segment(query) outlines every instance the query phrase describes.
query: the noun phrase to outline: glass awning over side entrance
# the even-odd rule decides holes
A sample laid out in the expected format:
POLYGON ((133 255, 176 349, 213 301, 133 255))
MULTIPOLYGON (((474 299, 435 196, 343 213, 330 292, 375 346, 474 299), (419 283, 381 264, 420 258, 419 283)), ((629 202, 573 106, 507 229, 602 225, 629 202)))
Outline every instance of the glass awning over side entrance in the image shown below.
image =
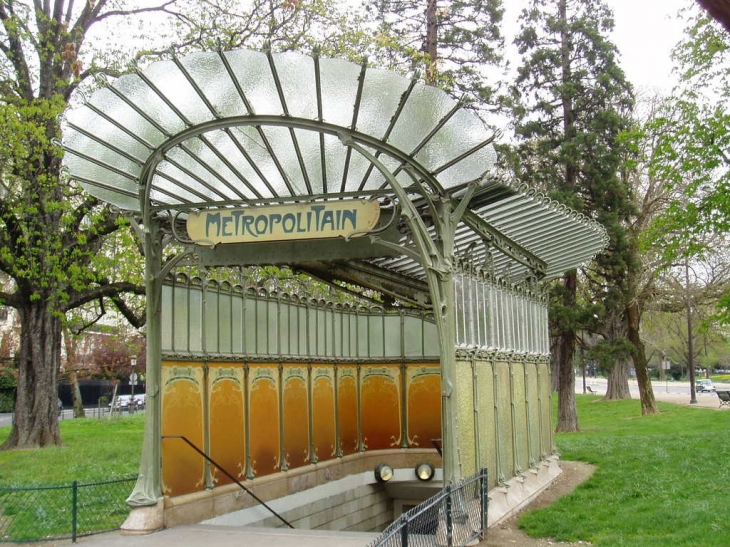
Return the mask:
MULTIPOLYGON (((183 213, 210 207, 229 207, 363 197, 389 201, 393 190, 373 161, 346 143, 354 142, 383 165, 416 202, 425 198, 414 188, 419 185, 441 200, 461 196, 469 183, 480 183, 456 236, 456 249, 469 254, 474 262, 490 262, 497 272, 518 279, 538 269, 540 276, 553 277, 592 258, 606 243, 605 231, 599 226, 529 190, 489 176, 495 157, 491 134, 477 116, 441 90, 394 73, 333 59, 323 59, 292 53, 272 54, 241 50, 224 52, 201 52, 152 64, 144 70, 121 77, 96 91, 87 101, 66 113, 63 140, 67 171, 92 194, 126 211, 150 216, 167 209, 183 213)), ((391 251, 388 257, 369 259, 376 267, 423 279, 422 267, 406 253, 395 257, 391 251)))

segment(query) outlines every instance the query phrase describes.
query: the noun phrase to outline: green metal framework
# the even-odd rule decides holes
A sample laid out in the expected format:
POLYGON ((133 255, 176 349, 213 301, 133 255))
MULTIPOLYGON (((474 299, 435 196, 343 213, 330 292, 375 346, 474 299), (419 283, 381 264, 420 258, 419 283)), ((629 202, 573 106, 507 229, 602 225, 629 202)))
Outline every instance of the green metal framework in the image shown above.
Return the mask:
POLYGON ((242 51, 206 52, 159 62, 101 87, 83 104, 66 114, 64 134, 65 162, 70 175, 92 194, 119 207, 140 224, 146 257, 148 362, 148 415, 140 477, 129 503, 136 505, 153 505, 160 496, 160 403, 161 309, 163 280, 177 265, 286 264, 328 282, 346 281, 377 289, 392 298, 432 309, 441 350, 444 475, 448 484, 460 479, 456 380, 457 316, 456 277, 484 267, 506 287, 531 286, 536 280, 554 276, 591 258, 605 245, 606 233, 597 225, 526 187, 519 188, 489 172, 494 162, 493 137, 476 115, 437 89, 393 73, 340 61, 290 53, 276 54, 242 51), (371 235, 345 241, 313 242, 297 246, 275 243, 208 247, 189 240, 182 224, 188 212, 214 207, 235 207, 274 203, 310 202, 365 197, 379 200, 384 221, 371 235), (162 252, 171 240, 187 249, 163 267, 162 252))

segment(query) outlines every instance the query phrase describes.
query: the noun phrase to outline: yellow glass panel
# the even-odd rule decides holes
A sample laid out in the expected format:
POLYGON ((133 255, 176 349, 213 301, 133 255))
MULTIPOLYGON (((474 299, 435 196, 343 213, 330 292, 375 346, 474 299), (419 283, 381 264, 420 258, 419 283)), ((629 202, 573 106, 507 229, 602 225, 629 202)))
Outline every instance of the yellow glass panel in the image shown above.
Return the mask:
POLYGON ((363 442, 366 449, 371 450, 399 447, 401 442, 401 424, 400 387, 399 383, 400 369, 398 365, 386 365, 382 366, 363 366, 361 370, 361 390, 363 442))
POLYGON ((312 366, 312 373, 313 405, 314 430, 313 434, 315 455, 318 461, 322 461, 334 458, 336 454, 336 433, 334 387, 334 368, 330 366, 312 366))
POLYGON ((343 455, 356 453, 359 449, 358 420, 357 377, 357 368, 354 366, 338 366, 338 407, 340 445, 343 455))
MULTIPOLYGON (((204 372, 202 363, 182 362, 164 362, 162 368, 162 436, 184 436, 200 450, 204 450, 203 403, 204 372)), ((175 496, 205 489, 205 460, 181 439, 163 439, 162 444, 162 469, 163 491, 166 495, 175 496)))
POLYGON ((433 447, 431 439, 441 439, 441 387, 440 364, 410 365, 407 369, 407 410, 408 446, 413 447, 424 447, 429 448, 433 447))
POLYGON ((309 464, 309 411, 307 381, 308 370, 306 366, 300 365, 284 365, 284 381, 283 398, 284 432, 283 438, 286 462, 288 468, 295 468, 309 464))
POLYGON ((278 366, 269 364, 251 364, 249 368, 249 409, 251 466, 255 477, 275 473, 280 467, 279 394, 278 366))
MULTIPOLYGON (((246 472, 245 447, 244 371, 242 363, 210 364, 208 385, 209 393, 209 406, 210 454, 211 458, 222 466, 226 471, 240 480, 245 479, 246 472)), ((213 465, 211 469, 214 485, 222 485, 232 482, 228 477, 213 465)))

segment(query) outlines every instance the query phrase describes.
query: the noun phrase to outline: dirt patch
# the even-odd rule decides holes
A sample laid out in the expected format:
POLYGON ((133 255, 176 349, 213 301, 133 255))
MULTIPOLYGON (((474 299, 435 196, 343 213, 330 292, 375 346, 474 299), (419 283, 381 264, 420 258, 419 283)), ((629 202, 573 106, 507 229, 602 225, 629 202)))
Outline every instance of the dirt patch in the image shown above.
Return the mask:
MULTIPOLYGON (((574 547, 589 545, 585 542, 575 543, 556 542, 550 539, 534 539, 527 536, 517 527, 518 514, 489 529, 487 533, 487 538, 478 545, 482 547, 548 547, 557 546, 574 547)), ((524 510, 531 510, 546 506, 554 502, 563 496, 570 493, 579 485, 589 479, 595 470, 595 466, 581 462, 562 461, 558 463, 564 472, 524 510)))

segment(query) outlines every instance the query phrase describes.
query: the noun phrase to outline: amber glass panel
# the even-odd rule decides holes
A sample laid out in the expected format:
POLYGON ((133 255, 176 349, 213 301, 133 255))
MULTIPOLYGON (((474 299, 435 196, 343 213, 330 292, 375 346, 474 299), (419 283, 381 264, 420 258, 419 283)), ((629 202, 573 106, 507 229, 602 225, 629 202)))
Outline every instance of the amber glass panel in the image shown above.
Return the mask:
POLYGON ((309 421, 307 379, 308 370, 306 366, 296 365, 285 365, 284 372, 283 406, 284 422, 284 448, 287 468, 300 467, 309 464, 309 421))
POLYGON ((363 442, 367 450, 383 449, 396 447, 400 447, 401 435, 400 389, 399 383, 400 371, 399 366, 386 365, 377 367, 363 366, 361 376, 362 423, 363 433, 363 442))
POLYGON ((314 451, 318 462, 334 458, 336 454, 335 402, 334 397, 334 368, 330 366, 312 366, 312 373, 314 434, 314 451))
POLYGON ((280 457, 278 391, 278 367, 274 365, 257 365, 250 365, 249 374, 249 409, 251 466, 256 477, 276 472, 280 465, 280 457))
POLYGON ((441 405, 440 364, 431 365, 410 365, 407 370, 407 402, 408 446, 413 447, 432 447, 431 439, 441 439, 441 405))
POLYGON ((353 454, 358 451, 359 438, 358 434, 357 401, 357 369, 353 366, 338 366, 338 407, 339 427, 340 447, 343 455, 353 454))
MULTIPOLYGON (((217 462, 229 473, 240 479, 244 479, 246 474, 245 464, 244 375, 243 365, 239 363, 230 363, 226 364, 211 364, 209 371, 209 405, 210 457, 217 462)), ((233 482, 214 465, 212 471, 213 481, 216 486, 233 482)))
MULTIPOLYGON (((202 363, 178 362, 164 362, 162 368, 162 436, 184 436, 198 448, 204 451, 203 400, 203 382, 204 376, 202 363)), ((205 489, 204 466, 204 459, 181 439, 164 439, 162 443, 162 468, 163 490, 165 495, 175 496, 205 489)))

